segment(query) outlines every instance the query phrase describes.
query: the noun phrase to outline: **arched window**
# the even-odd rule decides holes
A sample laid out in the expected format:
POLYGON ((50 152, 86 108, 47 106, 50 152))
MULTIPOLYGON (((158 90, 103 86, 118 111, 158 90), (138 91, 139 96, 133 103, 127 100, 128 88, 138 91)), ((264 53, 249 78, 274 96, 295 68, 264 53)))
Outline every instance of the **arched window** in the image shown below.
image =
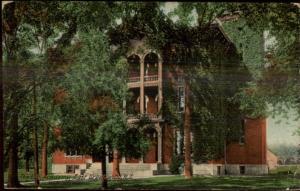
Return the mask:
POLYGON ((144 59, 145 72, 145 76, 159 75, 158 74, 158 64, 159 60, 158 55, 152 52, 148 54, 147 54, 144 59))
POLYGON ((138 55, 134 54, 130 56, 127 59, 127 60, 129 67, 128 66, 129 75, 130 79, 132 77, 139 77, 140 75, 140 59, 138 55))

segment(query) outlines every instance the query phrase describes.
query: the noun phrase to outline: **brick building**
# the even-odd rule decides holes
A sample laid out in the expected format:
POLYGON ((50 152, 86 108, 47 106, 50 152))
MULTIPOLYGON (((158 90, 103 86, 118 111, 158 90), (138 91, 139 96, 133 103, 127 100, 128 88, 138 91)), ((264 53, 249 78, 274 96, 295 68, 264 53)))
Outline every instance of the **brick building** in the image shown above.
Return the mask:
MULTIPOLYGON (((129 67, 129 73, 128 86, 132 95, 130 101, 124 105, 128 118, 128 123, 132 124, 138 121, 140 114, 147 115, 153 124, 152 128, 145 128, 145 136, 151 141, 151 145, 146 155, 138 159, 122 157, 120 164, 120 168, 121 174, 132 174, 136 177, 149 176, 160 174, 167 173, 172 156, 178 148, 179 136, 178 129, 165 122, 164 116, 160 113, 164 99, 164 93, 163 91, 164 81, 175 81, 174 86, 178 94, 178 107, 184 108, 184 100, 182 71, 180 67, 164 60, 166 58, 165 54, 146 45, 144 39, 129 40, 131 48, 127 55, 129 67), (170 71, 170 64, 175 69, 170 71)), ((244 130, 244 134, 239 142, 234 142, 227 144, 223 158, 214 160, 204 164, 192 164, 193 173, 196 174, 218 175, 227 173, 230 174, 264 174, 268 173, 267 158, 266 133, 266 119, 254 119, 246 118, 243 120, 244 130)), ((58 150, 53 153, 52 168, 52 173, 80 173, 80 171, 87 173, 100 173, 101 165, 101 161, 91 156, 85 155, 77 155, 77 153, 67 153, 58 150)), ((229 40, 220 26, 216 24, 214 35, 230 45, 229 48, 235 49, 229 40)), ((111 174, 112 164, 112 160, 108 155, 108 174, 111 174)), ((172 52, 172 45, 169 47, 172 52)))

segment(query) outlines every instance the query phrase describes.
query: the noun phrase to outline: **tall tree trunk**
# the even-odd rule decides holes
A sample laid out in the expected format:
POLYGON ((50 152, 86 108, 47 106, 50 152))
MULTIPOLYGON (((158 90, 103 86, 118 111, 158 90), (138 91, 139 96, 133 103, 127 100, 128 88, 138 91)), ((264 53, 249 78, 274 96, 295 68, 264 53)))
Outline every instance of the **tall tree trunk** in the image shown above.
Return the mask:
POLYGON ((227 146, 226 139, 225 137, 224 144, 224 172, 226 176, 227 174, 227 146))
MULTIPOLYGON (((33 138, 34 156, 34 176, 35 186, 38 187, 39 187, 39 173, 38 156, 38 146, 37 127, 36 123, 34 123, 33 134, 33 138)), ((33 94, 33 116, 36 117, 37 113, 36 109, 37 105, 36 91, 35 77, 35 73, 34 75, 33 94)))
POLYGON ((191 154, 191 134, 190 136, 191 130, 191 125, 190 106, 189 99, 190 91, 190 87, 188 83, 185 83, 185 104, 184 123, 184 143, 185 149, 184 158, 185 156, 184 165, 184 172, 185 178, 191 179, 190 178, 192 177, 192 173, 191 154))
POLYGON ((28 175, 29 173, 29 168, 30 170, 29 163, 29 159, 31 158, 27 157, 25 159, 25 171, 28 175))
MULTIPOLYGON (((0 74, 1 72, 0 79, 0 109, 1 107, 0 116, 0 124, 4 124, 4 118, 3 120, 4 112, 4 107, 3 102, 4 104, 3 93, 3 73, 4 75, 3 68, 3 63, 1 60, 0 65, 0 74)), ((4 167, 3 162, 4 164, 4 157, 2 153, 2 164, 0 166, 0 172, 4 172, 4 167)), ((3 154, 4 147, 3 140, 1 139, 0 149, 3 154)), ((2 137, 0 138, 4 138, 4 129, 5 128, 0 128, 0 134, 2 137)), ((0 180, 4 180, 4 173, 0 173, 0 180)), ((1 185, 0 189, 2 188, 3 190, 4 186, 2 185, 1 185)), ((2 34, 1 37, 1 42, 3 42, 2 39, 2 34)), ((1 52, 2 54, 2 50, 3 50, 2 48, 1 52)), ((3 3, 5 2, 0 2, 3 3)), ((3 4, 2 7, 4 6, 3 4)), ((4 127, 4 125, 2 126, 4 127)), ((2 9, 3 11, 3 8, 2 9)), ((2 46, 3 48, 3 45, 2 46)))
POLYGON ((11 123, 10 127, 11 137, 9 145, 8 154, 9 159, 8 176, 8 182, 7 186, 8 188, 19 187, 20 185, 20 183, 18 177, 18 131, 18 111, 15 111, 13 114, 11 123))
POLYGON ((42 147, 42 162, 41 160, 42 164, 41 163, 42 167, 42 177, 47 177, 48 172, 47 163, 48 165, 47 159, 48 157, 47 152, 49 132, 49 128, 48 124, 45 124, 44 129, 44 133, 42 147))
POLYGON ((106 153, 105 149, 104 149, 101 154, 101 159, 102 157, 101 162, 102 178, 102 187, 103 189, 107 189, 108 187, 107 179, 106 164, 106 153))
POLYGON ((113 158, 112 173, 112 177, 120 177, 119 160, 120 162, 119 157, 120 157, 119 153, 117 149, 114 149, 113 152, 113 158))
MULTIPOLYGON (((11 82, 11 86, 9 88, 9 92, 12 92, 12 99, 15 104, 18 105, 17 102, 19 101, 16 95, 17 90, 20 86, 19 81, 19 73, 18 62, 16 61, 17 41, 17 35, 18 21, 15 16, 15 3, 11 3, 6 5, 6 9, 7 17, 5 22, 8 27, 4 27, 4 33, 6 38, 4 43, 6 48, 7 58, 10 67, 14 68, 14 73, 13 78, 9 78, 9 82, 11 82)), ((8 167, 8 188, 17 187, 21 186, 18 177, 18 148, 19 144, 18 129, 18 123, 19 111, 18 107, 11 111, 13 116, 10 118, 10 122, 8 126, 11 129, 7 129, 9 132, 10 140, 8 144, 8 158, 9 162, 8 167)), ((2 71, 1 75, 1 81, 4 73, 2 71)), ((0 69, 3 71, 3 68, 0 69)), ((1 84, 2 86, 3 80, 1 84)), ((2 120, 2 114, 1 117, 2 120)))

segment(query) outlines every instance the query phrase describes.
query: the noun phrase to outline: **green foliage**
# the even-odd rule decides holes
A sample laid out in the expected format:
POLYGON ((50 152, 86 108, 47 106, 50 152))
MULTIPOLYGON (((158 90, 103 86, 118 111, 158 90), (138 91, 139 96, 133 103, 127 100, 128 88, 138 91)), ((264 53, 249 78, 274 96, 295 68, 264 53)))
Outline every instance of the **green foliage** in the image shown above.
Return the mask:
POLYGON ((178 103, 179 103, 178 91, 170 81, 165 80, 164 83, 163 90, 164 96, 164 100, 162 104, 162 107, 161 112, 164 117, 164 118, 166 121, 174 126, 180 127, 181 117, 182 117, 179 111, 178 103))
POLYGON ((233 41, 238 43, 241 42, 245 64, 251 64, 251 57, 254 63, 262 63, 261 61, 266 54, 265 65, 269 67, 262 67, 262 65, 253 65, 252 68, 259 72, 259 75, 255 75, 256 79, 260 78, 262 80, 257 84, 260 92, 259 96, 266 97, 268 103, 272 105, 273 111, 271 112, 282 113, 287 111, 278 105, 282 104, 295 108, 299 111, 299 59, 299 37, 300 27, 299 19, 300 13, 298 7, 292 3, 273 3, 255 4, 238 3, 234 4, 229 4, 229 9, 232 11, 239 11, 239 20, 227 22, 223 24, 224 28, 229 34, 233 41), (269 33, 265 42, 270 41, 264 56, 261 51, 263 45, 260 43, 262 35, 262 31, 269 33), (236 30, 240 28, 240 32, 236 30))
POLYGON ((78 150, 85 153, 93 153, 97 154, 107 146, 111 149, 118 149, 122 154, 140 156, 145 149, 147 145, 141 137, 141 133, 133 134, 128 129, 127 120, 122 111, 122 104, 127 95, 127 82, 126 63, 124 59, 119 59, 115 62, 112 62, 110 53, 108 47, 108 42, 106 37, 102 32, 97 29, 90 28, 88 32, 81 32, 79 36, 81 47, 75 62, 71 67, 65 78, 64 87, 68 93, 68 97, 65 102, 61 105, 62 137, 61 145, 65 148, 78 150))
POLYGON ((126 72, 125 74, 121 73, 126 70, 124 62, 120 61, 116 63, 110 63, 110 53, 108 47, 109 46, 106 38, 104 34, 99 31, 94 29, 90 29, 88 33, 81 33, 79 38, 80 38, 82 45, 79 52, 77 56, 76 64, 72 65, 71 69, 66 75, 66 88, 71 95, 78 93, 79 97, 73 97, 73 99, 80 99, 86 103, 92 98, 96 96, 111 96, 117 103, 119 106, 122 103, 123 99, 126 94, 127 88, 124 77, 126 76, 126 72), (111 79, 114 79, 114 83, 111 83, 111 79))
POLYGON ((182 165, 184 161, 182 156, 180 155, 173 155, 171 161, 171 163, 169 165, 170 172, 173 174, 179 174, 181 173, 180 168, 182 165))
POLYGON ((259 94, 258 91, 257 85, 253 83, 248 83, 248 86, 238 93, 235 96, 232 100, 236 102, 240 103, 240 108, 247 117, 254 118, 267 117, 267 104, 266 106, 267 101, 267 97, 263 97, 265 96, 259 94))
POLYGON ((81 46, 74 63, 68 72, 63 83, 64 88, 67 92, 68 96, 64 103, 60 107, 62 126, 62 144, 65 148, 76 149, 82 152, 92 152, 93 149, 92 144, 94 138, 94 134, 96 130, 101 124, 107 120, 107 112, 115 110, 120 110, 120 106, 126 93, 127 87, 122 75, 119 75, 119 71, 123 69, 120 63, 109 63, 110 54, 109 54, 107 41, 105 35, 96 29, 92 29, 87 33, 80 33, 81 46), (109 98, 101 104, 96 105, 96 108, 92 108, 91 104, 93 100, 104 99, 105 97, 109 98), (110 107, 112 103, 116 107, 110 107), (113 84, 110 79, 114 79, 113 84))
POLYGON ((244 20, 240 18, 235 20, 231 21, 224 22, 223 25, 225 31, 232 40, 234 43, 238 51, 242 56, 243 63, 245 64, 255 78, 256 79, 261 77, 261 73, 264 66, 264 52, 263 37, 263 33, 264 32, 251 29, 247 24, 245 20, 244 20))
MULTIPOLYGON (((111 145, 112 148, 117 148, 123 151, 127 148, 124 148, 125 145, 123 141, 127 141, 126 140, 127 122, 125 116, 121 113, 109 113, 107 117, 108 119, 103 123, 101 125, 96 131, 94 143, 94 145, 102 147, 106 145, 111 145)), ((104 148, 99 148, 102 149, 104 148)))

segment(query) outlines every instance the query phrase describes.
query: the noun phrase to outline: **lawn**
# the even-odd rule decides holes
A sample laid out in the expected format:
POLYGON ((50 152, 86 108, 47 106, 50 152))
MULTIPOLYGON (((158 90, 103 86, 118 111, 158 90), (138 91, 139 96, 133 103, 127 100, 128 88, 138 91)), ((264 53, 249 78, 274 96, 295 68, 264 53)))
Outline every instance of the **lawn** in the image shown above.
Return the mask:
MULTIPOLYGON (((264 190, 268 189, 272 190, 273 189, 300 188, 300 178, 294 178, 291 176, 286 176, 271 175, 269 176, 263 176, 259 177, 249 176, 232 176, 210 177, 195 177, 191 180, 187 180, 182 176, 155 177, 151 178, 129 180, 115 181, 109 181, 109 188, 112 189, 118 188, 129 189, 166 189, 170 190, 175 189, 180 189, 184 190, 191 189, 253 189, 260 189, 264 190)), ((77 181, 73 182, 66 182, 44 183, 40 184, 42 188, 60 188, 83 189, 100 189, 100 182, 98 181, 81 182, 77 181)))
POLYGON ((270 170, 270 174, 279 174, 283 175, 294 174, 296 171, 296 174, 300 174, 300 165, 281 165, 276 168, 277 169, 270 170))
MULTIPOLYGON (((19 177, 18 175, 20 182, 27 182, 34 181, 34 175, 33 170, 30 170, 28 174, 26 173, 24 169, 19 169, 18 171, 19 177)), ((53 180, 64 179, 69 178, 74 176, 62 175, 55 175, 51 173, 49 173, 47 177, 48 178, 41 178, 41 180, 53 180)), ((4 172, 4 183, 7 183, 8 173, 6 172, 4 172)), ((41 169, 40 172, 41 174, 41 169)))

